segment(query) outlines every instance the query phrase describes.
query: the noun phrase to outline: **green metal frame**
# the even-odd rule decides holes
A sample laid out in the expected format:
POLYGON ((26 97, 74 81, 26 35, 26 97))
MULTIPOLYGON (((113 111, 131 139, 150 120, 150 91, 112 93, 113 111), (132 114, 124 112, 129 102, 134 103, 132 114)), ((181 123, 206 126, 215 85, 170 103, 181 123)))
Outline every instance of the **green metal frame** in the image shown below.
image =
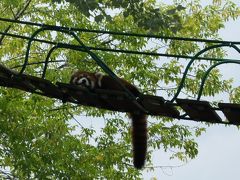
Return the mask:
MULTIPOLYGON (((103 30, 99 30, 80 28, 76 28, 72 27, 70 28, 62 26, 49 25, 45 24, 29 22, 27 21, 23 21, 5 18, 1 18, 0 16, 0 21, 6 22, 10 22, 19 24, 23 24, 28 25, 42 27, 48 27, 58 29, 67 30, 71 29, 72 31, 85 32, 94 33, 98 33, 114 35, 132 36, 137 37, 151 38, 160 39, 171 40, 186 41, 190 41, 195 42, 195 41, 199 42, 218 43, 229 43, 229 41, 215 40, 207 39, 193 38, 175 37, 166 36, 150 34, 144 34, 125 32, 109 31, 103 30)), ((231 42, 235 44, 240 44, 240 42, 237 41, 231 42)))
POLYGON ((89 54, 93 59, 103 70, 105 72, 118 83, 121 87, 128 95, 131 100, 137 105, 140 110, 147 113, 146 109, 138 102, 139 98, 132 94, 122 83, 118 77, 102 60, 86 46, 85 45, 71 29, 67 30, 59 29, 60 28, 46 27, 42 27, 34 32, 28 42, 27 48, 25 56, 25 60, 21 70, 20 73, 21 75, 25 70, 27 66, 31 45, 35 38, 38 34, 44 31, 50 31, 48 30, 55 31, 65 33, 70 35, 74 37, 78 42, 81 46, 81 49, 76 49, 71 46, 59 44, 56 45, 52 48, 50 50, 47 55, 45 62, 45 65, 43 71, 42 78, 44 78, 46 72, 49 59, 52 53, 55 49, 62 48, 72 49, 74 50, 83 51, 89 54))
POLYGON ((51 55, 55 50, 60 48, 76 50, 77 51, 88 53, 97 64, 110 76, 119 83, 119 84, 132 100, 136 101, 142 111, 145 109, 138 103, 138 97, 136 97, 120 82, 118 77, 101 59, 93 50, 102 51, 136 54, 157 56, 161 56, 179 58, 185 58, 190 60, 185 69, 180 83, 175 94, 171 100, 166 102, 173 103, 178 97, 180 93, 184 87, 186 78, 189 70, 195 60, 205 60, 217 62, 209 68, 204 75, 202 79, 198 93, 197 100, 200 100, 204 87, 206 81, 212 69, 222 64, 233 63, 240 64, 240 61, 235 59, 222 59, 201 57, 202 54, 212 49, 225 47, 229 47, 233 48, 240 53, 240 49, 236 46, 240 44, 240 42, 234 41, 229 41, 213 40, 193 38, 172 37, 168 37, 159 35, 128 33, 109 31, 97 30, 93 30, 81 28, 71 28, 60 26, 47 25, 38 23, 8 19, 4 18, 0 18, 0 21, 9 22, 28 25, 40 27, 32 35, 31 37, 22 36, 3 32, 0 32, 0 34, 28 40, 27 50, 26 51, 25 60, 20 71, 20 74, 24 73, 27 65, 34 64, 38 63, 28 63, 28 61, 31 45, 33 41, 51 44, 54 45, 49 51, 46 58, 42 63, 44 63, 42 77, 44 80, 46 73, 47 69, 51 55), (161 39, 169 40, 186 41, 197 42, 214 43, 216 44, 205 48, 200 51, 194 56, 189 56, 169 54, 146 52, 134 51, 128 50, 93 47, 86 46, 81 40, 75 33, 77 32, 99 33, 113 35, 119 35, 139 37, 161 39), (52 42, 50 41, 37 39, 36 36, 43 31, 55 31, 67 34, 75 38, 80 45, 75 45, 69 44, 52 42))
MULTIPOLYGON (((185 81, 189 70, 194 61, 198 59, 195 59, 204 53, 212 49, 214 49, 224 47, 231 47, 235 49, 236 51, 240 53, 240 50, 235 44, 231 43, 223 43, 221 44, 213 45, 203 49, 196 54, 190 61, 187 65, 184 72, 180 83, 178 87, 177 91, 174 96, 171 100, 170 102, 174 102, 177 98, 184 86, 185 81)), ((238 60, 219 60, 217 61, 221 61, 211 66, 207 71, 204 76, 201 84, 200 87, 197 100, 200 100, 204 85, 207 78, 211 70, 215 67, 221 64, 232 63, 237 63, 237 65, 240 61, 238 60)), ((214 61, 213 59, 212 61, 214 61)))
POLYGON ((198 94, 197 99, 199 101, 201 97, 204 87, 206 81, 211 71, 216 67, 223 64, 239 64, 240 66, 240 61, 222 61, 224 62, 219 62, 211 66, 205 73, 202 79, 198 94))

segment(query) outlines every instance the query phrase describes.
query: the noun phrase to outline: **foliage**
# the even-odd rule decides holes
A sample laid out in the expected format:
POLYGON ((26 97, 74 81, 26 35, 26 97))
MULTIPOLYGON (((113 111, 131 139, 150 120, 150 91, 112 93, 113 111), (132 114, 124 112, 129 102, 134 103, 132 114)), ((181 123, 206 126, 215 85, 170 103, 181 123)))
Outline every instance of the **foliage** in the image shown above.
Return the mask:
MULTIPOLYGON (((64 104, 56 100, 17 90, 0 87, 0 94, 0 125, 0 163, 1 167, 0 176, 4 178, 35 179, 65 179, 70 178, 77 179, 81 178, 90 179, 136 179, 141 177, 142 171, 135 170, 132 165, 131 141, 130 137, 129 122, 125 121, 126 117, 122 114, 105 111, 87 107, 78 107, 68 103, 64 104), (77 115, 81 115, 78 119, 82 122, 89 120, 82 115, 104 118, 105 123, 98 133, 97 128, 80 125, 75 126, 72 121, 77 115)), ((84 0, 79 1, 73 0, 54 0, 50 3, 46 0, 13 0, 2 0, 0 4, 0 14, 5 18, 17 19, 48 24, 82 28, 141 33, 153 33, 166 36, 173 36, 218 39, 218 31, 224 27, 224 23, 230 19, 236 19, 240 14, 239 8, 230 1, 214 1, 210 5, 202 6, 198 0, 191 2, 184 0, 175 0, 173 5, 168 5, 151 0, 143 1, 139 0, 135 1, 84 0)), ((184 65, 177 59, 166 59, 153 56, 135 55, 95 51, 115 73, 138 85, 141 90, 150 94, 157 94, 162 93, 170 96, 165 99, 170 99, 176 90, 175 86, 180 82, 184 65)), ((175 151, 171 157, 182 160, 195 158, 198 152, 194 138, 200 135, 206 129, 199 127, 192 127, 177 124, 173 119, 151 117, 149 121, 149 150, 147 167, 157 166, 151 162, 152 150, 163 149, 167 152, 175 151)), ((201 43, 164 40, 155 40, 147 38, 126 37, 117 35, 109 35, 81 32, 77 34, 87 46, 158 52, 186 55, 193 55, 203 47, 210 46, 206 43, 201 43)), ((50 64, 46 78, 54 82, 59 81, 68 82, 71 72, 75 69, 82 69, 92 71, 99 71, 100 69, 87 54, 69 50, 59 49, 53 53, 50 60, 62 60, 62 62, 50 64)), ((16 70, 20 70, 24 58, 27 41, 1 35, 0 40, 0 55, 1 63, 16 70)), ((231 89, 231 80, 223 81, 219 71, 215 69, 208 79, 204 95, 211 96, 231 89)), ((201 78, 209 64, 196 61, 190 73, 196 76, 187 78, 184 90, 188 95, 196 95, 201 78)), ((0 31, 9 32, 29 36, 38 28, 5 22, 1 24, 0 31)), ((43 61, 51 46, 34 42, 30 52, 30 63, 43 61)), ((38 38, 67 43, 78 44, 73 38, 65 34, 46 31, 38 35, 38 38)), ((26 73, 37 76, 42 73, 42 64, 35 64, 27 67, 26 73)), ((209 51, 207 57, 223 57, 226 53, 222 49, 215 51, 209 51)), ((239 98, 239 89, 233 89, 231 95, 232 101, 239 98)))
MULTIPOLYGON (((74 0, 65 0, 77 7, 77 9, 81 11, 81 13, 88 17, 93 17, 96 22, 98 23, 103 21, 107 21, 112 22, 113 20, 111 13, 106 13, 105 9, 118 9, 122 14, 125 18, 132 17, 135 24, 140 28, 144 28, 145 30, 160 31, 168 29, 175 32, 181 28, 180 15, 179 17, 178 12, 185 9, 182 5, 173 6, 169 6, 164 8, 160 6, 156 8, 155 1, 150 1, 145 2, 141 0, 127 1, 122 1, 116 0, 112 1, 92 0, 91 1, 87 0, 82 0, 78 1, 74 0)), ((52 0, 53 2, 57 2, 59 3, 64 1, 58 0, 52 0)))

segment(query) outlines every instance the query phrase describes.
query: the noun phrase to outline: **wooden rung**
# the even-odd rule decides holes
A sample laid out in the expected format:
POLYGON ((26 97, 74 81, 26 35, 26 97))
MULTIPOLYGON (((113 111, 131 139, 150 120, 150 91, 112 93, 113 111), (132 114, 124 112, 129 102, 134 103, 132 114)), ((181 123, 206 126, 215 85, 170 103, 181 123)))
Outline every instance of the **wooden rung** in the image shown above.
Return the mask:
POLYGON ((224 114, 230 123, 237 125, 240 125, 240 104, 224 103, 219 103, 218 105, 221 110, 224 114))
POLYGON ((14 88, 29 92, 33 92, 35 91, 35 87, 31 84, 21 81, 18 80, 14 78, 4 76, 0 75, 0 86, 14 88))
POLYGON ((144 108, 148 111, 150 115, 157 115, 170 117, 174 118, 178 118, 180 113, 175 107, 171 104, 166 103, 164 98, 163 97, 148 95, 144 95, 140 97, 141 101, 141 102, 144 108))
POLYGON ((54 98, 63 99, 63 97, 64 93, 58 89, 58 87, 48 80, 47 80, 29 75, 21 74, 13 74, 15 75, 11 76, 8 77, 4 75, 0 75, 0 86, 15 88, 25 91, 33 93, 39 93, 45 96, 51 97, 54 98))
POLYGON ((25 82, 34 86, 36 90, 40 90, 45 96, 56 98, 62 99, 64 95, 62 91, 58 89, 58 87, 51 82, 51 81, 37 77, 23 74, 16 78, 20 80, 19 81, 25 82))
POLYGON ((185 99, 177 99, 176 101, 181 108, 188 114, 191 119, 198 121, 210 122, 215 123, 222 122, 221 118, 219 116, 212 107, 207 101, 201 101, 185 99))

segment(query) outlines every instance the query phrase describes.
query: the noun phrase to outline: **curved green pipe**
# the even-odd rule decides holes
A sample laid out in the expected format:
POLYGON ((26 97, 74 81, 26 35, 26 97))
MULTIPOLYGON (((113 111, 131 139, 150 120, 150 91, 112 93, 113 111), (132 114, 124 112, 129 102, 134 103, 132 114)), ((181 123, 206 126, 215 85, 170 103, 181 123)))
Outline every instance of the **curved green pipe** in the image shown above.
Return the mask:
POLYGON ((224 62, 219 62, 211 66, 205 73, 202 79, 198 95, 197 100, 200 100, 203 90, 203 88, 207 78, 209 75, 211 71, 212 70, 216 67, 223 64, 240 64, 240 61, 222 61, 224 62))
MULTIPOLYGON (((212 49, 228 46, 229 47, 237 48, 231 43, 222 43, 224 44, 213 45, 206 48, 205 48, 197 53, 190 61, 186 67, 185 71, 184 72, 180 83, 178 87, 177 91, 174 96, 171 100, 170 102, 174 102, 180 93, 182 89, 184 86, 185 80, 190 67, 191 67, 191 66, 196 59, 197 58, 202 54, 212 49)), ((239 50, 238 47, 237 49, 239 50)))

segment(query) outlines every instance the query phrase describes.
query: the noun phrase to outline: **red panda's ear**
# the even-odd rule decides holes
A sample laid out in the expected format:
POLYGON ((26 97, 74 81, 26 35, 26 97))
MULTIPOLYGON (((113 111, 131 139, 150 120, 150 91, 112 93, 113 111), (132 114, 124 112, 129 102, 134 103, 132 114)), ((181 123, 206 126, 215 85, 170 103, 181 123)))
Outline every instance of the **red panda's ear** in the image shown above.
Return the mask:
POLYGON ((79 70, 76 69, 72 71, 71 79, 70 80, 70 84, 74 84, 73 80, 75 79, 77 74, 78 74, 79 70))
POLYGON ((96 72, 95 75, 98 79, 99 78, 103 76, 104 74, 101 72, 96 72))
POLYGON ((101 87, 102 85, 102 79, 104 75, 104 74, 100 72, 96 72, 95 74, 95 78, 96 76, 98 86, 101 87))
POLYGON ((72 72, 72 76, 74 74, 76 74, 80 72, 78 69, 74 69, 72 72))

